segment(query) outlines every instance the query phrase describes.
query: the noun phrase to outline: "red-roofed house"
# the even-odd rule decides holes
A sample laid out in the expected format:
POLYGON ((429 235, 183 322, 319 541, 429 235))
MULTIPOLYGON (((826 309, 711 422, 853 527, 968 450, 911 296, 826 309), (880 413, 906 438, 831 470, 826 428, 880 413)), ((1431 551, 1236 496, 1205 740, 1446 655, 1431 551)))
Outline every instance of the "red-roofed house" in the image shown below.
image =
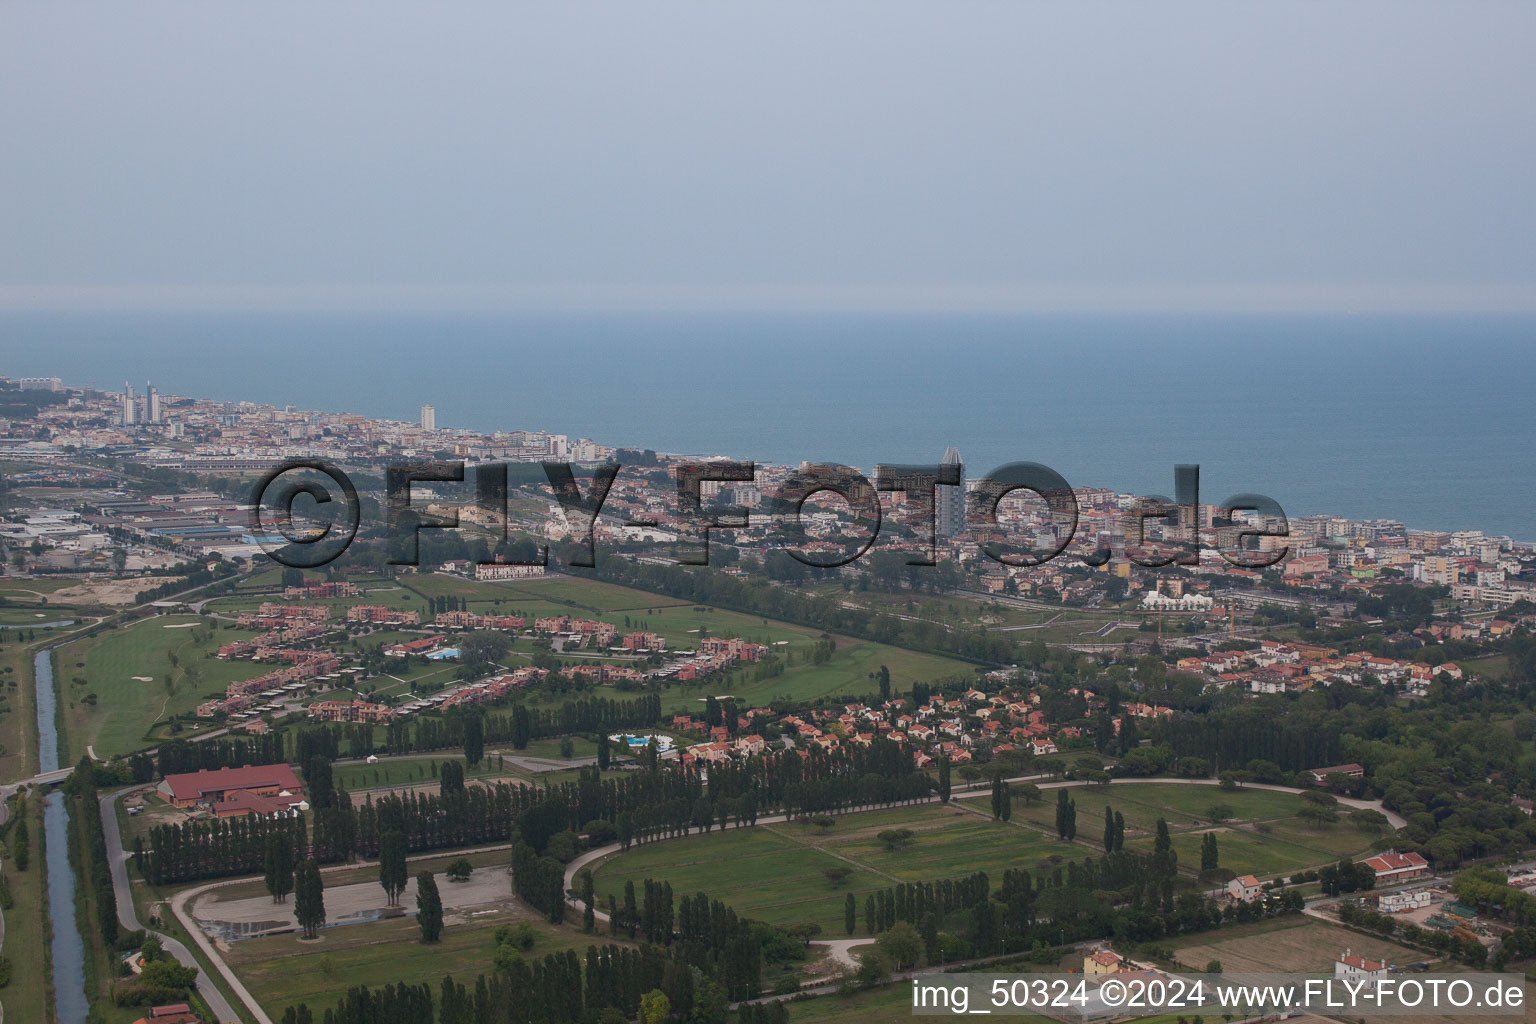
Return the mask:
POLYGON ((1374 870, 1377 885, 1392 884, 1426 877, 1431 873, 1425 857, 1415 852, 1401 853, 1394 850, 1390 850, 1382 854, 1362 861, 1374 870))
MULTIPOLYGON (((220 805, 230 801, 238 792, 280 803, 275 809, 282 809, 303 802, 303 790, 292 769, 286 763, 221 769, 169 775, 159 785, 158 790, 175 808, 190 808, 204 802, 213 806, 217 814, 220 805)), ((239 802, 248 809, 233 813, 252 813, 255 804, 242 797, 239 802)))
POLYGON ((1335 959, 1334 973, 1336 977, 1369 978, 1384 976, 1387 971, 1387 966, 1384 962, 1373 960, 1354 954, 1348 948, 1345 953, 1335 959))

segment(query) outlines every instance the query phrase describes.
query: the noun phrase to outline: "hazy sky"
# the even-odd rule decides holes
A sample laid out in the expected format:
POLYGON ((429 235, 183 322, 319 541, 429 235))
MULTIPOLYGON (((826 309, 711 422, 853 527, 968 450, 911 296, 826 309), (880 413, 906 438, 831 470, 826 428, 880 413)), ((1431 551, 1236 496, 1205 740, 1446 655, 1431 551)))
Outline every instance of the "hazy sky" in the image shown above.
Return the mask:
POLYGON ((94 306, 922 309, 1536 309, 1536 3, 1187 3, 847 2, 533 4, 59 3, 12 0, 0 6, 0 307, 94 306))

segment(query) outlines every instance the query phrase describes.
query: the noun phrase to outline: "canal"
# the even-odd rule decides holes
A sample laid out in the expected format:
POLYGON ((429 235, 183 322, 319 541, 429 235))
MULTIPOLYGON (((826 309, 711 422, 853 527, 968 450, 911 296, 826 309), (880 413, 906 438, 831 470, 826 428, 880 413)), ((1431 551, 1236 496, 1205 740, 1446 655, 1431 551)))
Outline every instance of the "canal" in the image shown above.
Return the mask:
MULTIPOLYGON (((68 814, 63 793, 55 789, 46 799, 44 806, 44 829, 46 840, 46 874, 52 935, 51 950, 57 1024, 85 1024, 89 1010, 85 987, 83 939, 78 929, 75 912, 76 880, 69 861, 68 814)), ((56 716, 57 700, 51 650, 42 650, 35 655, 34 672, 39 745, 39 775, 54 771, 60 767, 56 716)))

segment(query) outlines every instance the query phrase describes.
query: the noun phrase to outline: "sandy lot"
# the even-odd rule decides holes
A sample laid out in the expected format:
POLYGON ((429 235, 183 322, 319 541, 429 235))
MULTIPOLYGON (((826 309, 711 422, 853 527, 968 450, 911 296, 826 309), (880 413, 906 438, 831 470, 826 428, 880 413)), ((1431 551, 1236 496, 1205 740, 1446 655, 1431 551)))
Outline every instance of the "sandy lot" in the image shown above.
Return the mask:
POLYGON ((51 601, 62 604, 99 604, 111 606, 120 606, 133 604, 139 591, 161 583, 168 582, 170 578, 156 578, 152 583, 142 579, 102 580, 85 583, 59 590, 51 597, 51 601))
MULTIPOLYGON (((266 896, 221 900, 217 889, 192 903, 191 912, 206 933, 218 939, 297 929, 291 898, 284 904, 275 904, 266 896)), ((384 915, 414 914, 416 909, 416 881, 413 873, 397 908, 386 908, 386 895, 376 881, 328 887, 323 891, 327 925, 368 922, 384 915)), ((451 911, 497 903, 510 903, 513 899, 508 871, 501 867, 474 869, 468 881, 461 883, 449 882, 444 875, 438 873, 438 888, 445 910, 451 911)))

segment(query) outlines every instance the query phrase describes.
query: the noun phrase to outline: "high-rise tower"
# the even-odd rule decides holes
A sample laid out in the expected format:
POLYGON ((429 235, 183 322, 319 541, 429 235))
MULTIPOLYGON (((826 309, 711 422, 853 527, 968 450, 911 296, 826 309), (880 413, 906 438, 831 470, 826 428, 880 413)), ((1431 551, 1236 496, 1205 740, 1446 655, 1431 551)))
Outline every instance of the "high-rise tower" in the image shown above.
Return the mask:
POLYGON ((936 487, 936 526, 938 536, 945 538, 955 537, 965 530, 966 495, 963 462, 957 448, 949 445, 944 454, 940 465, 958 467, 958 484, 954 486, 941 484, 936 487))
POLYGON ((430 431, 435 430, 435 410, 433 406, 429 404, 421 405, 420 416, 420 425, 423 430, 430 431))

